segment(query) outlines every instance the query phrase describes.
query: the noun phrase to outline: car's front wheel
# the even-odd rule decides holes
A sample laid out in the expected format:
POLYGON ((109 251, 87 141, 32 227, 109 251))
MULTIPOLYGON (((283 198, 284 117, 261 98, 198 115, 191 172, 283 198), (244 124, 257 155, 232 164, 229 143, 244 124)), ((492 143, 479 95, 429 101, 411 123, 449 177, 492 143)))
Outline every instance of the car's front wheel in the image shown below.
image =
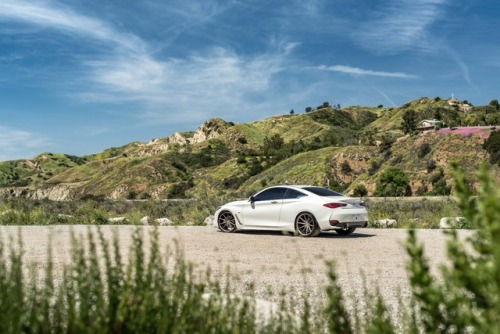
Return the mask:
POLYGON ((226 233, 230 233, 235 231, 236 229, 236 221, 234 216, 231 212, 227 211, 224 211, 219 214, 218 219, 218 226, 221 231, 226 233))
POLYGON ((313 237, 319 235, 320 231, 315 218, 311 213, 303 212, 298 215, 295 222, 295 227, 297 232, 300 236, 307 237, 313 237))
POLYGON ((356 229, 356 227, 348 227, 344 228, 335 230, 338 234, 343 235, 349 235, 353 233, 356 229))

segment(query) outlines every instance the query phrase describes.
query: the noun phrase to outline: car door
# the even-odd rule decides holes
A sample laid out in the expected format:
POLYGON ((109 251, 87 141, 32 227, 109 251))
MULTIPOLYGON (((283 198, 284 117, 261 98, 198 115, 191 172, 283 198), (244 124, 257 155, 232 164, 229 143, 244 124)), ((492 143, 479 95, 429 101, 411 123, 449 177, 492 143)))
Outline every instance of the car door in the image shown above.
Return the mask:
POLYGON ((262 228, 270 227, 270 228, 279 226, 280 213, 284 195, 287 189, 282 187, 275 187, 264 190, 253 197, 253 201, 251 201, 243 208, 243 224, 247 226, 264 227, 262 228))
POLYGON ((280 226, 284 227, 287 226, 294 226, 296 215, 301 211, 308 209, 307 205, 303 199, 308 196, 300 191, 293 189, 289 188, 284 195, 283 200, 280 217, 280 226))

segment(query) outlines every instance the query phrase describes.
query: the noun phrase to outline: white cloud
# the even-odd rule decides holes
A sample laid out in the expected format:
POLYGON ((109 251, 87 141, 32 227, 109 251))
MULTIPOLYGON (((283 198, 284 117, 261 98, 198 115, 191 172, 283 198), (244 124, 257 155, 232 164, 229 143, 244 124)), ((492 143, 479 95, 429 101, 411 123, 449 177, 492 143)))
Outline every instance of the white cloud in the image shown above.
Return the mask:
MULTIPOLYGON (((99 41, 111 42, 108 48, 101 54, 93 54, 94 59, 84 58, 81 63, 83 67, 80 73, 83 85, 73 90, 72 96, 78 96, 88 102, 138 102, 142 117, 167 119, 172 120, 171 114, 177 110, 183 110, 183 118, 189 113, 201 119, 212 113, 230 105, 234 106, 246 104, 246 95, 270 91, 273 76, 283 70, 284 62, 298 44, 279 41, 273 43, 274 51, 250 57, 241 56, 227 48, 217 47, 188 54, 184 57, 161 59, 149 51, 152 47, 135 35, 124 33, 103 21, 77 13, 68 8, 45 2, 30 2, 7 0, 0 3, 0 20, 12 20, 53 29, 60 33, 74 34, 99 41)), ((166 4, 170 16, 177 10, 182 17, 191 16, 199 23, 210 19, 226 8, 218 6, 217 2, 210 1, 206 3, 188 2, 176 9, 166 4)))
POLYGON ((384 77, 395 78, 408 79, 417 78, 417 76, 400 72, 391 72, 368 70, 349 66, 341 65, 327 66, 323 66, 318 67, 322 70, 332 71, 337 72, 344 73, 352 75, 361 76, 371 76, 384 77))
POLYGON ((57 7, 44 2, 34 1, 29 2, 13 0, 3 0, 0 3, 0 20, 22 21, 26 23, 50 28, 67 33, 84 35, 95 39, 112 42, 116 45, 124 47, 128 49, 143 52, 145 47, 141 39, 131 34, 123 33, 116 30, 104 22, 74 12, 70 9, 61 6, 57 7))
POLYGON ((22 158, 32 158, 27 156, 21 157, 20 155, 28 151, 35 153, 36 149, 40 148, 47 144, 47 140, 32 133, 27 131, 0 126, 0 161, 17 159, 22 158))
POLYGON ((444 13, 443 7, 449 0, 388 0, 368 17, 352 34, 357 43, 363 47, 379 54, 387 54, 394 53, 411 49, 427 49, 431 47, 428 40, 428 33, 430 26, 440 19, 444 13))
POLYGON ((184 110, 180 118, 193 117, 202 119, 216 112, 220 113, 229 107, 242 107, 248 100, 248 96, 257 93, 266 93, 273 89, 272 85, 273 77, 284 69, 288 54, 292 46, 284 45, 282 49, 275 52, 247 58, 223 48, 215 48, 208 50, 203 54, 199 53, 184 59, 172 59, 161 61, 155 59, 147 55, 143 55, 121 59, 110 59, 91 62, 87 64, 92 70, 91 79, 98 83, 93 94, 86 94, 81 97, 88 99, 95 98, 99 99, 106 98, 118 102, 126 100, 139 102, 151 106, 146 112, 142 112, 140 116, 173 121, 172 112, 176 110, 184 110))

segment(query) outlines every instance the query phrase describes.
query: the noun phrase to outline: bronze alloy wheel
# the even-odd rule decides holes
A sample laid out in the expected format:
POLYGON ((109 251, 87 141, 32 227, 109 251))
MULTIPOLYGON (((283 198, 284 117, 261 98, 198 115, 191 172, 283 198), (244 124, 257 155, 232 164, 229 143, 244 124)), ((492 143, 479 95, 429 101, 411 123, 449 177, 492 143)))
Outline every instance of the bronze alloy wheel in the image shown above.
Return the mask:
POLYGON ((315 219, 313 215, 309 213, 305 212, 303 212, 298 215, 296 219, 296 224, 295 222, 296 229, 299 235, 305 237, 311 237, 316 236, 318 235, 320 231, 318 227, 315 219))
POLYGON ((231 212, 227 211, 222 211, 224 212, 221 212, 218 218, 218 226, 221 231, 226 233, 230 233, 235 231, 236 229, 236 221, 234 216, 231 212))

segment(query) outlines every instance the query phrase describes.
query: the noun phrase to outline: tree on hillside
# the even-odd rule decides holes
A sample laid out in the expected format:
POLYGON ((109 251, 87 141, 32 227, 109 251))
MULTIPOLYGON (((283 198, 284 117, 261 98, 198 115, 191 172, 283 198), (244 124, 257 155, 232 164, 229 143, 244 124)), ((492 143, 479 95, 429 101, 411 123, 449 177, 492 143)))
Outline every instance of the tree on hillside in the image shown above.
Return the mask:
POLYGON ((378 180, 376 185, 375 196, 385 197, 406 196, 411 196, 411 189, 409 183, 409 178, 403 171, 398 168, 394 167, 388 167, 380 176, 378 180))
POLYGON ((500 166, 500 131, 495 131, 490 134, 490 136, 485 141, 483 145, 483 147, 490 155, 490 164, 494 164, 498 163, 500 166))
POLYGON ((305 112, 308 113, 312 111, 312 107, 308 106, 310 107, 306 107, 305 110, 305 112))
POLYGON ((323 102, 324 103, 316 108, 318 109, 330 108, 330 106, 329 102, 325 102, 327 101, 323 102))
POLYGON ((441 111, 439 108, 436 108, 434 111, 434 119, 441 121, 442 120, 442 116, 441 111))
POLYGON ((496 110, 499 110, 500 109, 500 105, 497 99, 494 99, 490 101, 489 105, 495 107, 496 110))
POLYGON ((416 115, 414 110, 412 109, 408 109, 403 115, 403 120, 402 129, 405 134, 411 133, 415 131, 417 128, 416 115))
POLYGON ((295 113, 294 109, 291 109, 289 113, 291 114, 289 115, 294 115, 295 113))
POLYGON ((275 134, 270 137, 265 136, 264 143, 262 149, 263 155, 268 158, 268 163, 273 164, 278 162, 288 155, 285 151, 285 145, 284 140, 279 134, 275 134))

